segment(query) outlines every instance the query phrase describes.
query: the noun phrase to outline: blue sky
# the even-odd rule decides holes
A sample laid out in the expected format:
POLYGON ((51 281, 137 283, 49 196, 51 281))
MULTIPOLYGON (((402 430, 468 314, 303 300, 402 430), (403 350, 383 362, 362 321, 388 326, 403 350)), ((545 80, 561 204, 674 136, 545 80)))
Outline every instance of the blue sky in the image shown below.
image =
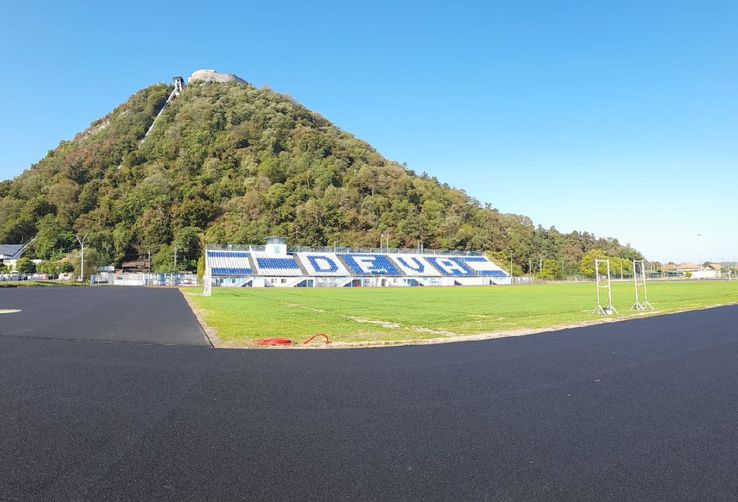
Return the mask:
POLYGON ((733 222, 738 205, 738 3, 726 1, 522 1, 510 2, 364 2, 353 7, 350 2, 115 2, 15 2, 4 5, 0 24, 0 45, 3 51, 0 85, 0 179, 11 178, 144 86, 205 67, 235 73, 258 86, 266 85, 293 97, 374 146, 387 157, 435 176, 504 211, 528 215, 537 223, 566 231, 580 229, 630 242, 653 260, 733 260, 738 254, 738 233, 733 222))

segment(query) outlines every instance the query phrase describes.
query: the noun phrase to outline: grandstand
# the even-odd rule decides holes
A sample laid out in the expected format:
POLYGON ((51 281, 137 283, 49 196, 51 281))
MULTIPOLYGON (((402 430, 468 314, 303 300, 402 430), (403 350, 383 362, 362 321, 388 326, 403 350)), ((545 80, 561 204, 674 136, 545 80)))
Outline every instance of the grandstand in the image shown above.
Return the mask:
POLYGON ((388 250, 340 250, 300 249, 289 253, 285 238, 270 237, 263 246, 223 245, 208 246, 205 255, 206 272, 205 279, 205 294, 209 294, 211 286, 240 287, 392 287, 415 286, 460 286, 510 284, 510 275, 480 253, 465 253, 444 251, 388 250))

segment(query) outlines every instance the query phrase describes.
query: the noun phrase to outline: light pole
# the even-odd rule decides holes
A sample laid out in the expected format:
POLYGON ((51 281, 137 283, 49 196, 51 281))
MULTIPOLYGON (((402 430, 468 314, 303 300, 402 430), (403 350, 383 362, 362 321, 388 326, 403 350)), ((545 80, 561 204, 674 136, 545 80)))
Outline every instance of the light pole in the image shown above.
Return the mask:
POLYGON ((514 273, 513 272, 513 258, 511 249, 507 249, 510 260, 510 270, 511 286, 513 282, 514 273))
POLYGON ((698 240, 698 264, 697 262, 698 268, 698 280, 702 280, 702 265, 701 261, 702 241, 702 234, 698 232, 697 236, 698 240))
POLYGON ((81 255, 80 272, 80 279, 79 277, 80 282, 84 282, 84 242, 86 238, 86 235, 81 237, 81 239, 79 235, 75 235, 76 238, 81 247, 81 252, 80 257, 81 255))

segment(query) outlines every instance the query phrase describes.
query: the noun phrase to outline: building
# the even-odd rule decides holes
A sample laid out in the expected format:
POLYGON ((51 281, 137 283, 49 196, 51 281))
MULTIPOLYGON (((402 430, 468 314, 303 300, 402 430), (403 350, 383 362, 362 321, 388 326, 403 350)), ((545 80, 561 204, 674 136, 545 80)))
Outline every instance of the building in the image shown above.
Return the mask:
POLYGON ((675 265, 670 270, 665 267, 667 274, 694 279, 715 279, 721 277, 722 268, 720 264, 716 263, 709 263, 704 265, 688 262, 675 265))
POLYGON ((11 269, 15 269, 16 261, 20 259, 30 243, 25 244, 0 244, 0 264, 3 264, 7 266, 11 269))
POLYGON ((357 250, 333 248, 317 249, 296 249, 290 252, 284 238, 270 236, 265 245, 224 245, 208 246, 205 254, 206 268, 205 285, 207 290, 209 285, 231 287, 391 287, 414 286, 458 286, 511 284, 511 276, 481 253, 403 249, 367 249, 357 250))

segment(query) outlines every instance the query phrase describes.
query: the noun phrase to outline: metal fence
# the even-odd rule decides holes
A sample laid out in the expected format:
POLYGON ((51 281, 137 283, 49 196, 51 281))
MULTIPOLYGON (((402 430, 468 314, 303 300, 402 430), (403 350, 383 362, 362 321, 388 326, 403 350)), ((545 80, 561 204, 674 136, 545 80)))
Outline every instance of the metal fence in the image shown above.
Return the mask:
MULTIPOLYGON (((482 252, 451 250, 443 250, 416 248, 356 248, 336 246, 330 247, 320 247, 288 246, 287 250, 291 253, 304 252, 329 253, 350 254, 414 254, 448 256, 483 256, 482 252)), ((251 245, 235 244, 231 245, 213 244, 208 244, 206 249, 216 251, 247 251, 261 253, 266 251, 267 246, 263 245, 251 245)))
POLYGON ((136 286, 198 286, 198 280, 197 275, 193 273, 177 273, 173 274, 153 273, 132 273, 110 272, 103 272, 91 276, 90 283, 94 285, 136 286))

